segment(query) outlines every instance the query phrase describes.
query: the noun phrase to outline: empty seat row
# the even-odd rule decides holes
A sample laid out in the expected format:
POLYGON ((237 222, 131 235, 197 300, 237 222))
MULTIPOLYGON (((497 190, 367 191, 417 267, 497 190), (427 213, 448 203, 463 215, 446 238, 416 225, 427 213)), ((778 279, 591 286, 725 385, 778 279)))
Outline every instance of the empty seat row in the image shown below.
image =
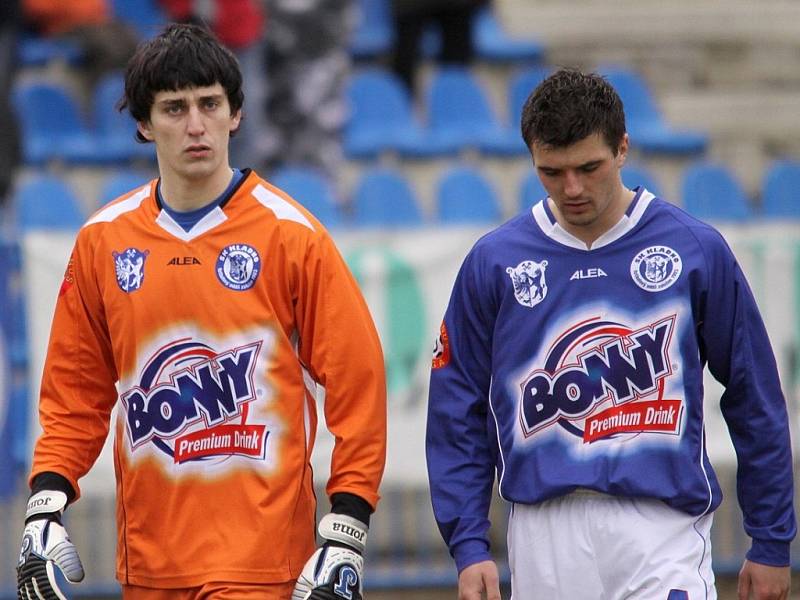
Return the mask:
MULTIPOLYGON (((362 70, 351 76, 346 92, 351 111, 343 136, 344 153, 351 159, 370 159, 389 151, 413 159, 455 156, 470 148, 489 155, 504 157, 525 156, 528 151, 521 138, 519 127, 523 105, 529 94, 550 71, 544 67, 526 67, 510 77, 507 86, 507 120, 498 116, 478 78, 470 68, 449 66, 436 70, 426 91, 423 110, 424 120, 418 116, 409 92, 393 73, 378 67, 362 70)), ((116 105, 123 92, 124 85, 121 73, 112 73, 103 78, 91 93, 90 109, 86 115, 75 96, 63 85, 45 80, 18 82, 11 97, 21 125, 24 157, 27 164, 41 165, 54 160, 75 164, 105 164, 155 159, 152 145, 138 144, 134 139, 135 125, 129 115, 118 111, 116 105)), ((619 91, 624 103, 633 147, 648 152, 675 154, 696 154, 705 151, 708 139, 702 133, 676 130, 669 125, 659 110, 646 85, 634 72, 618 68, 608 68, 604 72, 619 91)))
MULTIPOLYGON (((386 152, 394 152, 405 157, 418 159, 456 155, 469 148, 491 156, 524 156, 529 152, 521 138, 520 123, 524 104, 530 93, 551 71, 548 67, 532 66, 521 68, 507 80, 505 118, 498 116, 479 78, 467 67, 448 66, 435 69, 429 82, 419 112, 407 89, 393 73, 379 67, 360 70, 351 77, 346 91, 351 111, 344 135, 344 151, 350 159, 372 158, 386 152)), ((627 125, 633 148, 649 154, 698 155, 704 153, 708 145, 708 136, 701 132, 678 129, 671 125, 660 110, 646 82, 636 72, 620 67, 609 66, 599 69, 618 91, 625 107, 627 125)))
MULTIPOLYGON (((418 226, 426 223, 413 182, 397 171, 381 168, 371 168, 364 171, 348 202, 337 198, 332 186, 324 177, 304 169, 289 169, 278 172, 270 179, 305 205, 327 225, 333 227, 349 224, 360 226, 418 226)), ((752 202, 730 169, 718 163, 701 160, 687 166, 681 178, 680 198, 674 199, 689 213, 703 220, 715 222, 741 222, 755 218, 800 220, 800 161, 778 160, 772 163, 764 176, 759 206, 752 202)), ((479 169, 467 164, 458 164, 445 169, 439 176, 434 194, 434 224, 498 224, 505 216, 500 195, 494 185, 479 169)), ((548 195, 532 167, 524 173, 516 187, 516 210, 526 210, 548 195)), ((623 184, 630 189, 642 186, 659 197, 662 190, 660 179, 644 165, 630 162, 621 170, 623 184)))
MULTIPOLYGON (((341 198, 330 180, 311 168, 289 167, 278 170, 268 180, 297 199, 328 227, 356 226, 373 227, 413 227, 427 224, 498 224, 505 216, 500 195, 494 185, 479 169, 467 164, 455 164, 442 171, 436 185, 434 203, 434 222, 428 223, 415 184, 399 170, 378 167, 364 169, 347 199, 341 198)), ((781 160, 773 163, 764 176, 760 210, 756 209, 731 171, 722 164, 704 161, 692 164, 683 172, 679 202, 689 213, 704 220, 739 222, 756 217, 780 219, 800 219, 800 162, 781 160)), ((55 175, 41 174, 21 183, 15 195, 16 220, 20 228, 78 228, 86 217, 69 184, 55 175)), ((149 172, 124 170, 109 174, 101 188, 98 206, 150 180, 149 172)), ((533 168, 523 174, 516 188, 516 208, 523 211, 548 195, 533 168)), ((622 169, 623 183, 630 188, 642 186, 659 196, 661 188, 659 181, 650 170, 641 165, 629 164, 622 169)))
POLYGON ((800 219, 800 162, 789 160, 779 160, 772 163, 764 175, 761 188, 760 205, 756 206, 748 197, 743 187, 733 172, 723 164, 709 161, 702 161, 689 165, 684 172, 681 185, 681 195, 684 208, 691 214, 703 220, 717 221, 741 222, 758 216, 773 219, 800 219))
MULTIPOLYGON (((412 182, 398 170, 384 168, 366 169, 354 187, 349 201, 341 200, 329 179, 311 168, 287 167, 276 172, 268 180, 297 199, 327 226, 333 228, 348 225, 370 227, 413 227, 423 225, 426 221, 418 194, 412 182)), ((69 182, 53 174, 39 174, 21 182, 15 194, 14 206, 16 222, 21 229, 77 229, 87 217, 69 182)), ((490 223, 501 220, 502 212, 499 196, 494 187, 479 171, 464 165, 457 165, 443 172, 437 190, 437 221, 441 223, 490 223)), ((120 171, 108 175, 101 189, 99 205, 123 194, 148 181, 150 177, 146 172, 120 171)))
POLYGON ((54 160, 75 164, 107 164, 132 161, 140 159, 154 161, 155 154, 152 144, 139 144, 135 140, 136 125, 130 116, 117 110, 116 105, 122 94, 124 85, 121 74, 113 73, 102 79, 92 92, 90 115, 85 115, 75 95, 65 86, 47 80, 25 81, 19 82, 12 90, 12 103, 20 123, 24 162, 31 165, 41 165, 54 160))

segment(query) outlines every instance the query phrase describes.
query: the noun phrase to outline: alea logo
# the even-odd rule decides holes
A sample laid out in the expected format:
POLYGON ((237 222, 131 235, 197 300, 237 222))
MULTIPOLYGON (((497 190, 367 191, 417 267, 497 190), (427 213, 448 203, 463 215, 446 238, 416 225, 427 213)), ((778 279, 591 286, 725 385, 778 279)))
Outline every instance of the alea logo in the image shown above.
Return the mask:
POLYGON ((623 432, 640 432, 647 431, 676 432, 680 418, 682 401, 663 399, 664 381, 672 372, 669 355, 669 348, 675 322, 675 314, 634 331, 624 325, 595 318, 572 327, 552 345, 545 360, 544 368, 535 370, 522 385, 522 400, 520 404, 520 422, 526 437, 557 423, 571 433, 591 442, 623 432), (633 402, 654 394, 657 400, 633 402), (584 420, 583 429, 575 422, 584 420), (602 412, 595 412, 603 406, 602 412))
POLYGON ((172 457, 176 463, 218 455, 236 454, 259 457, 263 455, 264 441, 264 426, 246 424, 249 403, 256 398, 253 376, 261 341, 219 353, 205 344, 187 340, 178 340, 159 350, 148 362, 144 369, 139 385, 123 393, 121 398, 127 413, 127 429, 133 449, 151 441, 160 450, 172 457), (230 424, 235 420, 240 420, 239 424, 230 424), (191 428, 190 433, 180 436, 191 428))

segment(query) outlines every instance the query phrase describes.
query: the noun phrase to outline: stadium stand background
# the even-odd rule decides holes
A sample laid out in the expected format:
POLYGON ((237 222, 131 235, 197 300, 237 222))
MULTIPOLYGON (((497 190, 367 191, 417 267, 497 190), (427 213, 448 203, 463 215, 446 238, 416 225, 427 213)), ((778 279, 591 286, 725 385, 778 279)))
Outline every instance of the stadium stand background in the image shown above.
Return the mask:
MULTIPOLYGON (((352 40, 353 72, 348 90, 353 112, 342 140, 349 160, 335 181, 296 164, 265 175, 278 181, 315 209, 345 246, 358 248, 359 240, 455 239, 461 244, 540 199, 542 191, 517 132, 520 104, 534 84, 555 65, 596 69, 609 75, 623 94, 633 137, 631 163, 622 174, 628 186, 641 184, 718 225, 740 251, 777 350, 793 428, 797 432, 800 353, 800 129, 800 4, 786 0, 616 1, 496 0, 481 25, 478 58, 467 70, 446 72, 431 58, 436 36, 428 36, 420 96, 411 99, 393 84, 384 59, 392 44, 384 0, 357 0, 365 16, 352 40), (436 83, 457 92, 463 104, 436 109, 436 83), (376 87, 355 85, 371 73, 376 87), (725 188, 723 201, 705 190, 725 188)), ((55 294, 34 277, 41 264, 25 264, 24 256, 37 237, 72 236, 82 220, 102 203, 156 174, 152 149, 132 143, 132 124, 109 112, 109 100, 120 85, 112 76, 94 90, 81 89, 73 70, 80 64, 73 48, 53 46, 28 38, 20 46, 21 68, 13 91, 27 152, 17 176, 14 197, 2 214, 0 250, 0 364, 6 364, 0 379, 0 598, 13 597, 13 580, 26 491, 24 483, 33 428, 30 421, 36 379, 31 359, 48 332, 33 329, 28 311, 34 296, 55 294), (31 88, 46 87, 44 100, 31 88), (35 127, 43 127, 43 138, 35 138, 35 127)), ((383 486, 384 499, 373 520, 367 577, 370 598, 454 597, 455 571, 434 524, 426 487, 394 481, 383 486)), ((80 597, 114 596, 114 511, 108 495, 87 495, 68 512, 69 529, 89 570, 80 597)), ((723 460, 718 473, 728 496, 715 517, 713 551, 723 597, 747 547, 735 498, 733 462, 723 460)), ((152 3, 116 0, 117 12, 146 34, 156 29, 160 16, 152 3)), ((387 353, 389 372, 428 361, 428 348, 400 347, 387 353)), ((506 506, 498 500, 493 506, 493 547, 502 563, 506 506)), ((421 301, 401 286, 384 302, 407 308, 421 301)), ((353 268, 369 280, 369 270, 353 256, 353 268)), ((425 405, 423 384, 412 401, 425 405)), ((317 454, 330 450, 322 439, 317 454)), ((393 326, 383 323, 382 335, 393 326)))

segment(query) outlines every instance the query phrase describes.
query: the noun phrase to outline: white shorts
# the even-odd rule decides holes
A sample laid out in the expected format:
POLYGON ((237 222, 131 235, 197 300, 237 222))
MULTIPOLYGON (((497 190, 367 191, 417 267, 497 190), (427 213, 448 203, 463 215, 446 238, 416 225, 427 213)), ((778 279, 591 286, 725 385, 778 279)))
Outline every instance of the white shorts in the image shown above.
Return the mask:
POLYGON ((671 508, 659 500, 616 497, 589 491, 578 491, 537 505, 513 504, 508 527, 508 546, 513 600, 717 600, 711 558, 710 533, 713 515, 694 517, 671 508))

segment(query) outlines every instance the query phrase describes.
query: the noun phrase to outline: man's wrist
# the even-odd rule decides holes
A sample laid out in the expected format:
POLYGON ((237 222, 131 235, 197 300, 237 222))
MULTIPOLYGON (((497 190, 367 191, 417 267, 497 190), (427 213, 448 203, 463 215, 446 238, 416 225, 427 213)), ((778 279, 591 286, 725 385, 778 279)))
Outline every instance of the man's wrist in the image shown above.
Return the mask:
POLYGON ((41 491, 48 490, 60 491, 66 494, 68 504, 75 499, 76 493, 69 481, 61 474, 50 471, 45 471, 35 475, 31 483, 31 491, 33 495, 41 491))
POLYGON ((370 516, 373 510, 370 504, 360 496, 347 492, 338 492, 331 495, 331 512, 334 513, 347 515, 355 518, 359 520, 368 528, 370 524, 370 516))

